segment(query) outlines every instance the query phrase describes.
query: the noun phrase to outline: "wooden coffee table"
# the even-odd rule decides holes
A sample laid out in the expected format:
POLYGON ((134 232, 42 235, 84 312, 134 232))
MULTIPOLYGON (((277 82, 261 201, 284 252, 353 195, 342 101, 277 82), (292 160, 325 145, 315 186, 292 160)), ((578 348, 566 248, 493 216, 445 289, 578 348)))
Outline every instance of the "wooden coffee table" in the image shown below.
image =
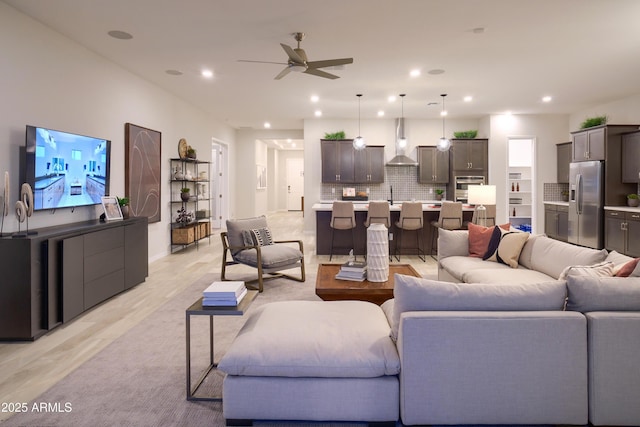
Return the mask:
POLYGON ((389 299, 393 298, 394 278, 395 273, 418 277, 422 277, 411 265, 405 264, 389 264, 389 280, 385 282, 370 282, 366 280, 361 282, 342 280, 334 278, 339 271, 341 266, 340 264, 319 264, 316 283, 316 293, 323 301, 348 300, 355 300, 368 301, 379 305, 389 299))

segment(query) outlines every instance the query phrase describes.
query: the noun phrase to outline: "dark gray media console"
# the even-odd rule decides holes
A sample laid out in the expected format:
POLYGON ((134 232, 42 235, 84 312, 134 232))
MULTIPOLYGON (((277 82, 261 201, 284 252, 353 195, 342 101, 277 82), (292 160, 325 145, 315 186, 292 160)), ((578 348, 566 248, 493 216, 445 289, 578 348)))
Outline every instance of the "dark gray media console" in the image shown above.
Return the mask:
POLYGON ((148 275, 148 221, 146 217, 103 223, 96 220, 38 229, 36 234, 21 238, 0 238, 0 340, 34 340, 63 323, 67 322, 94 306, 144 281, 148 275))

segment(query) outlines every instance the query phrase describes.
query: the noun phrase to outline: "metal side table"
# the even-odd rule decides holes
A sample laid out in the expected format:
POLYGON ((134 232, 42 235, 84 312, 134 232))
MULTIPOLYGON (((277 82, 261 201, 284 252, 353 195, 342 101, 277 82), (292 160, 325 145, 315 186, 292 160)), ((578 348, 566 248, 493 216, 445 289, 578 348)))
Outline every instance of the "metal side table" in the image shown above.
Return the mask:
POLYGON ((202 297, 192 304, 186 311, 186 394, 187 400, 196 401, 222 401, 222 396, 210 397, 199 397, 195 396, 198 389, 209 374, 218 367, 214 360, 214 333, 213 316, 242 316, 249 307, 257 295, 259 291, 249 290, 238 306, 220 307, 202 307, 202 297), (205 369, 193 388, 191 384, 191 316, 202 315, 209 316, 209 343, 210 361, 209 366, 205 369))

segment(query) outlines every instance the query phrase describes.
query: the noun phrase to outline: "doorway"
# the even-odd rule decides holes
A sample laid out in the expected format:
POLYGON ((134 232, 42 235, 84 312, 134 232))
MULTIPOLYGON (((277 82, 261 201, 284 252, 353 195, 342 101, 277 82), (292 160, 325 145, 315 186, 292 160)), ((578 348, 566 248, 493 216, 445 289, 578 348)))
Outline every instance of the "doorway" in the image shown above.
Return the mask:
POLYGON ((212 137, 211 168, 210 186, 211 210, 211 224, 212 228, 221 228, 228 218, 229 201, 228 182, 228 146, 224 143, 212 137))
POLYGON ((304 158, 286 158, 286 167, 287 175, 286 173, 287 185, 287 211, 299 211, 303 210, 304 182, 304 158))
POLYGON ((508 173, 507 188, 508 198, 508 214, 510 225, 523 231, 535 233, 536 215, 536 191, 535 168, 535 137, 508 137, 508 173))

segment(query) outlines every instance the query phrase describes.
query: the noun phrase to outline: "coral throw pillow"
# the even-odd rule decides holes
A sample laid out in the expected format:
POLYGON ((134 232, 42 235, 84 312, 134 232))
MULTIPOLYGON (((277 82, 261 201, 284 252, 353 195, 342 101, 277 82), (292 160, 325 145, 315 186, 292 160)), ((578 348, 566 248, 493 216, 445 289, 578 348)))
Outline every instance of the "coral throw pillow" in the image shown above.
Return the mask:
POLYGON ((629 277, 633 272, 636 268, 640 259, 640 258, 636 258, 626 263, 619 269, 615 275, 617 277, 629 277))
MULTIPOLYGON (((488 250, 489 243, 495 227, 484 227, 470 222, 468 225, 469 233, 469 257, 475 257, 482 258, 488 250)), ((504 224, 498 226, 505 230, 509 230, 511 224, 504 224)))

